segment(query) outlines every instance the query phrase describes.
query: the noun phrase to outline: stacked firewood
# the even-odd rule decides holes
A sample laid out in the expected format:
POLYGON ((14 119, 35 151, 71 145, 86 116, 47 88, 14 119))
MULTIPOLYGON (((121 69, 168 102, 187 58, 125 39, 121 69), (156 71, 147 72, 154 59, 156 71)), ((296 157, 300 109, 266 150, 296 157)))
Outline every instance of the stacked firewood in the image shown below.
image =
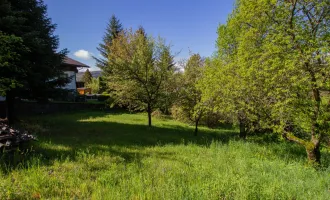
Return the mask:
POLYGON ((1 123, 0 121, 0 148, 1 152, 0 153, 4 151, 2 150, 13 150, 23 146, 25 144, 30 142, 31 141, 36 140, 36 137, 30 134, 26 131, 21 131, 13 128, 4 123, 1 123))

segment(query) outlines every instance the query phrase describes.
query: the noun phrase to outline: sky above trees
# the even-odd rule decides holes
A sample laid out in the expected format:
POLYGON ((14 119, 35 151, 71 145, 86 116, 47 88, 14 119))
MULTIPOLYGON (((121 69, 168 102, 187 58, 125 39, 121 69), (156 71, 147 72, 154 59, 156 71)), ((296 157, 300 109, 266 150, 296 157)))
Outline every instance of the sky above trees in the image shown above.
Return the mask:
POLYGON ((133 0, 121 1, 112 1, 96 0, 92 1, 84 0, 45 0, 45 3, 48 7, 48 14, 57 25, 56 33, 60 38, 60 49, 66 48, 70 51, 69 56, 91 66, 93 71, 98 69, 95 66, 95 62, 92 56, 99 56, 96 48, 101 41, 105 31, 106 26, 112 14, 115 14, 121 22, 124 28, 132 28, 137 29, 139 25, 142 25, 148 33, 156 37, 158 35, 166 39, 167 42, 173 45, 172 49, 174 53, 180 53, 176 56, 176 60, 189 57, 189 51, 200 53, 203 56, 211 56, 215 49, 215 42, 217 38, 217 28, 220 23, 226 23, 227 15, 233 10, 234 0, 228 0, 220 1, 216 0, 194 1, 183 0, 177 1, 173 0, 161 1, 155 1, 143 0, 137 1, 133 0))

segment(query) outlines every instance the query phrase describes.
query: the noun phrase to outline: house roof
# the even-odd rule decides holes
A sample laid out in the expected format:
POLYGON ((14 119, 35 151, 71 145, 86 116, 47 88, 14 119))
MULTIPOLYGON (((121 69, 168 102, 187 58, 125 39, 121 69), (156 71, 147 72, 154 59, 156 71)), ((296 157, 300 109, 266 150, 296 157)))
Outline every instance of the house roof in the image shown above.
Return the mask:
MULTIPOLYGON (((83 79, 84 73, 86 72, 78 72, 76 75, 76 82, 84 82, 83 79)), ((101 76, 102 71, 90 71, 92 75, 93 78, 97 78, 101 76)))
POLYGON ((73 59, 68 57, 65 57, 63 63, 69 65, 75 66, 78 67, 86 68, 90 68, 89 66, 73 59))

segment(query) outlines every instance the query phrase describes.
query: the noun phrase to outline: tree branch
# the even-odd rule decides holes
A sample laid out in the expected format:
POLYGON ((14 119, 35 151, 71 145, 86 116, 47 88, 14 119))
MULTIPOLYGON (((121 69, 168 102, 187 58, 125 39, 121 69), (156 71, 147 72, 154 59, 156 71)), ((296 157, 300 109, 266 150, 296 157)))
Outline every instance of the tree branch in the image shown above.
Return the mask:
POLYGON ((286 132, 284 131, 282 135, 283 137, 284 138, 288 140, 289 141, 295 142, 299 144, 304 146, 306 145, 306 141, 303 140, 295 136, 291 133, 286 132))

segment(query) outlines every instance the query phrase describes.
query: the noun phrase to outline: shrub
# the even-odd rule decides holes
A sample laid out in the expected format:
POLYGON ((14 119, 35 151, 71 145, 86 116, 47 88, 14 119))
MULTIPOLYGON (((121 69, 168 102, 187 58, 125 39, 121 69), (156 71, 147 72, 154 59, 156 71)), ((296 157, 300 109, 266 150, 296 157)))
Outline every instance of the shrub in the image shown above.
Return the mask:
POLYGON ((171 115, 173 118, 173 119, 183 122, 190 122, 189 118, 180 106, 174 105, 173 105, 170 110, 171 114, 171 115))
POLYGON ((98 101, 105 102, 110 99, 110 94, 103 94, 101 95, 100 95, 97 97, 98 101))
POLYGON ((86 100, 85 95, 77 95, 75 98, 75 102, 85 102, 86 100))
POLYGON ((209 111, 204 113, 202 118, 200 122, 201 125, 204 125, 210 128, 214 128, 225 125, 229 125, 232 124, 232 121, 220 113, 213 112, 209 111))
POLYGON ((160 110, 162 109, 156 109, 156 110, 152 112, 152 117, 154 117, 160 119, 166 119, 170 118, 170 116, 165 114, 160 110))
POLYGON ((86 84, 86 87, 91 89, 92 94, 98 94, 100 90, 100 79, 98 78, 92 78, 89 83, 86 84))

